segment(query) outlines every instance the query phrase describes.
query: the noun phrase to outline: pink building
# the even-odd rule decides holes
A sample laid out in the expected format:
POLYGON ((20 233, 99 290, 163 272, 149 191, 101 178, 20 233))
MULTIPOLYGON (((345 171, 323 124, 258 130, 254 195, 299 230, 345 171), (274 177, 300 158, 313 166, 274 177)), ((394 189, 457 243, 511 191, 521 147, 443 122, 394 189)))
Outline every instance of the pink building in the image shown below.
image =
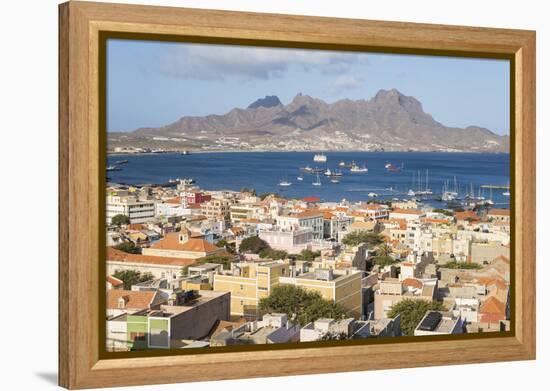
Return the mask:
POLYGON ((204 193, 200 191, 187 191, 185 194, 186 200, 188 204, 200 204, 211 200, 211 196, 204 193))

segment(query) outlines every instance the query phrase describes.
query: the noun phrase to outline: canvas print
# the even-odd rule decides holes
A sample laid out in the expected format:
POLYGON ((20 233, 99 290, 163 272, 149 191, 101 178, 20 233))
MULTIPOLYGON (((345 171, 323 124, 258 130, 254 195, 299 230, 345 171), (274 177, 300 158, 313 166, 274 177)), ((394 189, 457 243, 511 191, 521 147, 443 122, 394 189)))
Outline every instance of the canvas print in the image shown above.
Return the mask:
POLYGON ((387 339, 393 341, 430 336, 444 338, 510 331, 511 244, 510 78, 509 60, 133 40, 108 39, 106 58, 106 155, 105 222, 106 258, 105 347, 108 352, 141 351, 164 349, 215 349, 228 346, 278 344, 293 346, 315 342, 387 339))

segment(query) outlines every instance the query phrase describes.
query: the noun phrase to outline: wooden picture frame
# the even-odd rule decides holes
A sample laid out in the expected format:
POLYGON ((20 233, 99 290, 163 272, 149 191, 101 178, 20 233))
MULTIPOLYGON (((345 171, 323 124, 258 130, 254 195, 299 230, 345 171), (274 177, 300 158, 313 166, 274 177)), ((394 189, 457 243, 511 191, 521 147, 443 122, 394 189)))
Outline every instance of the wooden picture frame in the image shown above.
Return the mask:
POLYGON ((81 2, 71 2, 59 5, 59 328, 59 385, 70 389, 274 376, 535 359, 535 32, 531 31, 297 16, 81 2), (195 42, 234 42, 267 46, 300 47, 423 54, 507 58, 511 60, 512 142, 516 170, 511 173, 514 195, 512 205, 512 230, 514 266, 512 273, 515 283, 511 292, 514 321, 510 332, 500 337, 406 340, 396 342, 282 349, 175 355, 159 354, 147 357, 105 358, 100 349, 100 324, 104 319, 98 304, 104 288, 99 271, 102 254, 101 223, 104 164, 101 153, 105 139, 100 130, 104 112, 100 98, 99 63, 103 55, 100 42, 103 32, 140 35, 154 34, 166 40, 186 39, 195 42))

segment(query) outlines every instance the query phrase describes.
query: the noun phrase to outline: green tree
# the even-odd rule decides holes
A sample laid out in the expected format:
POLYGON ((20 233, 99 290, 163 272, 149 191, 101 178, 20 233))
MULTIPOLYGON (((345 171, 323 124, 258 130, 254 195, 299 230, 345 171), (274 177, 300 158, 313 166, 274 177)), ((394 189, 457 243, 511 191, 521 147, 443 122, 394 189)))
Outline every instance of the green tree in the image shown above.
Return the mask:
POLYGON ((113 247, 116 249, 127 253, 136 254, 141 254, 141 248, 133 243, 129 242, 123 242, 113 247))
POLYGON ((453 261, 443 264, 442 266, 443 268, 456 269, 466 269, 470 270, 471 269, 477 270, 482 268, 482 265, 476 263, 472 263, 460 262, 453 261))
POLYGON ((234 242, 232 243, 227 242, 225 239, 222 239, 215 243, 216 247, 225 248, 230 254, 234 254, 236 253, 235 248, 235 244, 234 242))
POLYGON ((398 261, 393 258, 389 256, 384 256, 378 255, 380 256, 376 256, 373 258, 373 262, 375 265, 379 265, 380 267, 384 267, 395 263, 398 261))
POLYGON ((277 198, 283 198, 278 193, 274 192, 269 192, 261 194, 260 193, 259 197, 262 201, 266 199, 267 197, 272 196, 276 197, 277 198))
POLYGON ((261 299, 259 305, 261 311, 266 312, 285 313, 291 319, 295 319, 301 326, 323 317, 338 318, 342 317, 346 313, 342 306, 331 301, 326 300, 317 292, 308 291, 303 288, 292 285, 280 285, 273 288, 269 296, 261 299))
POLYGON ((385 243, 380 244, 377 249, 377 254, 382 257, 388 257, 393 251, 392 247, 385 243))
POLYGON ((437 208, 433 210, 433 212, 442 214, 449 217, 454 216, 454 213, 451 211, 444 209, 437 208))
POLYGON ((378 234, 370 232, 356 231, 358 232, 352 232, 348 234, 343 238, 342 243, 348 246, 356 246, 362 243, 366 243, 368 248, 371 249, 380 244, 383 243, 383 237, 378 234))
POLYGON ((414 336, 414 330, 425 315, 428 310, 442 310, 444 306, 439 302, 428 302, 423 300, 405 299, 393 305, 387 315, 388 318, 393 318, 400 314, 401 316, 401 329, 403 334, 409 336, 414 336))
POLYGON ((260 258, 264 258, 276 260, 282 259, 286 259, 288 257, 288 253, 286 251, 273 249, 269 248, 270 249, 265 249, 261 250, 259 254, 260 258))
POLYGON ((342 340, 351 339, 351 337, 347 335, 347 334, 343 332, 339 333, 328 332, 320 337, 318 340, 323 341, 338 340, 342 340))
POLYGON ((318 251, 312 251, 307 249, 303 249, 299 254, 295 254, 293 255, 296 259, 310 262, 315 260, 315 258, 320 256, 322 252, 318 251))
POLYGON ((115 225, 119 227, 122 225, 125 225, 130 224, 130 218, 127 216, 122 214, 118 214, 114 216, 113 216, 111 220, 111 224, 115 225))
POLYGON ((130 290, 132 285, 147 281, 154 279, 154 276, 149 272, 143 273, 143 275, 140 271, 134 270, 116 270, 113 276, 119 280, 123 281, 123 285, 125 290, 130 290))
POLYGON ((319 294, 315 292, 317 297, 312 298, 308 305, 303 310, 302 314, 299 314, 297 318, 299 323, 302 325, 312 322, 320 318, 329 318, 338 319, 342 318, 345 314, 345 310, 341 305, 328 300, 322 298, 319 294))
POLYGON ((270 248, 268 244, 257 236, 253 236, 244 239, 241 243, 238 250, 242 253, 250 253, 259 254, 262 250, 270 248))

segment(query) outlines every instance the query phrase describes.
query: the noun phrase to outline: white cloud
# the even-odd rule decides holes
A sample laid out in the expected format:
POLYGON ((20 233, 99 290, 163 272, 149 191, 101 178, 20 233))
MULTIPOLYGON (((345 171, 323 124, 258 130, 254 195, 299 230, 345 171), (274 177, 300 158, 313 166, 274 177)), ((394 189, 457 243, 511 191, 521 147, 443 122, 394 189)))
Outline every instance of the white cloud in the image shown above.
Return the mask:
POLYGON ((178 47, 161 61, 161 70, 165 73, 175 77, 194 78, 209 80, 222 80, 229 76, 236 76, 245 79, 267 79, 280 77, 292 66, 301 67, 306 70, 316 70, 323 73, 335 73, 344 72, 350 68, 351 64, 366 60, 366 55, 362 54, 294 49, 266 48, 220 45, 188 45, 178 47))
POLYGON ((363 80, 360 78, 350 75, 345 74, 339 76, 331 83, 329 91, 332 94, 339 94, 345 91, 357 88, 362 84, 363 80))

